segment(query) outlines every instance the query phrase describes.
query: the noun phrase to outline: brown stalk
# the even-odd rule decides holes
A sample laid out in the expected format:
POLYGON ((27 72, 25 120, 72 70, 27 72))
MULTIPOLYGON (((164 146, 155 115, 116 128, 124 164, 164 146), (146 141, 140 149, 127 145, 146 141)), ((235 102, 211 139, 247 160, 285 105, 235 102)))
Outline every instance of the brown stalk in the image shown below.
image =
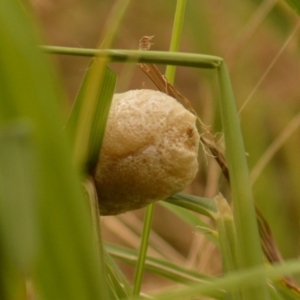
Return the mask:
MULTIPOLYGON (((219 165, 223 174, 230 185, 230 180, 228 167, 226 159, 222 151, 218 148, 215 137, 210 130, 200 119, 192 107, 188 99, 183 96, 173 85, 168 82, 165 76, 161 74, 158 68, 154 64, 138 63, 138 65, 143 72, 147 75, 160 91, 165 93, 179 101, 181 103, 196 116, 204 132, 200 137, 201 143, 206 147, 207 147, 219 165), (205 133, 209 138, 204 137, 205 133)), ((270 227, 262 214, 256 204, 255 205, 256 214, 262 249, 267 259, 271 264, 278 263, 283 263, 282 257, 275 241, 270 227)), ((279 279, 281 282, 291 289, 300 294, 300 289, 294 279, 289 277, 279 279)), ((147 51, 151 48, 152 43, 150 42, 153 36, 145 36, 140 40, 139 49, 147 51)))

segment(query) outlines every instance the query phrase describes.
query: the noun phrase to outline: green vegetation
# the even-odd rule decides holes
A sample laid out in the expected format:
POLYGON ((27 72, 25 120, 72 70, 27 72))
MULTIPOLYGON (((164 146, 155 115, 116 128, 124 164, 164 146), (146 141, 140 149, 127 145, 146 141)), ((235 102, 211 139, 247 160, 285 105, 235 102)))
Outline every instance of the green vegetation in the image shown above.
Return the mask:
MULTIPOLYGON (((298 160, 299 139, 288 139, 299 127, 299 116, 293 112, 298 106, 296 100, 284 98, 284 103, 263 100, 282 91, 279 86, 277 92, 260 89, 262 83, 299 28, 298 16, 284 2, 266 1, 262 5, 250 0, 236 5, 229 2, 221 21, 237 13, 241 17, 254 15, 243 29, 240 37, 224 58, 211 35, 218 35, 212 21, 221 15, 216 7, 210 20, 209 11, 196 11, 191 1, 180 0, 163 5, 163 10, 175 9, 173 30, 169 30, 170 51, 113 50, 122 24, 130 10, 130 1, 118 0, 111 8, 98 49, 45 46, 41 47, 36 32, 39 25, 17 0, 3 0, 0 16, 0 262, 0 299, 135 299, 146 299, 146 293, 157 299, 184 299, 209 297, 213 299, 300 299, 300 292, 297 288, 297 276, 300 272, 299 247, 300 188, 298 182, 300 166, 298 160), (167 64, 166 78, 177 88, 176 76, 182 69, 174 66, 184 66, 197 71, 197 78, 201 75, 209 98, 219 99, 208 105, 207 114, 203 115, 195 99, 190 100, 204 124, 211 124, 209 133, 205 132, 217 150, 225 148, 224 173, 216 168, 215 160, 204 140, 200 155, 200 176, 195 184, 205 197, 180 193, 160 203, 150 205, 146 210, 140 241, 140 248, 134 249, 106 242, 100 224, 96 196, 92 185, 86 181, 97 160, 100 151, 111 100, 118 81, 122 81, 122 74, 118 76, 110 67, 117 62, 128 68, 138 62, 167 64), (221 253, 215 257, 222 266, 222 275, 195 269, 185 257, 168 245, 167 239, 156 244, 151 240, 156 205, 172 218, 172 222, 180 222, 203 237, 201 246, 206 243, 221 253), (65 100, 60 82, 48 58, 55 54, 92 57, 91 61, 68 119, 64 121, 63 110, 65 100), (280 15, 290 21, 289 36, 279 51, 272 56, 269 66, 258 67, 250 60, 243 59, 243 52, 251 46, 251 39, 256 31, 265 25, 275 35, 274 40, 283 39, 277 20, 280 15), (205 52, 215 55, 179 52, 184 30, 184 23, 188 26, 195 46, 201 38, 205 52), (146 271, 168 279, 169 288, 149 292, 142 289, 146 271), (132 278, 118 265, 119 261, 136 267, 132 278), (270 227, 284 259, 284 264, 270 231, 270 227), (158 257, 148 253, 149 248, 162 256, 158 257), (203 186, 213 186, 213 193, 207 191, 203 186), (81 182, 86 182, 86 194, 81 182), (244 97, 250 89, 250 97, 244 97), (220 140, 217 132, 223 132, 220 140), (235 100, 245 98, 245 102, 235 100)), ((294 76, 291 72, 279 79, 283 86, 294 76)), ((292 57, 299 66, 299 48, 297 44, 292 57)), ((298 13, 299 7, 298 1, 287 1, 298 13)), ((280 67, 293 70, 288 60, 280 67)), ((117 222, 122 221, 122 217, 106 217, 117 222)), ((220 160, 223 155, 212 152, 220 160)), ((197 94, 198 86, 190 94, 197 94)))

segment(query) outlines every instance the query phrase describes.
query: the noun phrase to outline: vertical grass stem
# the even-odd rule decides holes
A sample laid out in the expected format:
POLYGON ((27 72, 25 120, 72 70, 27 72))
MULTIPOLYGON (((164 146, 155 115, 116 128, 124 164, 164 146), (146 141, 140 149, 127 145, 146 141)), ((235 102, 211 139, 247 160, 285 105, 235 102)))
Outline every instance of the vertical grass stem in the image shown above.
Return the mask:
MULTIPOLYGON (((179 50, 180 40, 181 35, 183 26, 186 3, 186 0, 178 0, 177 3, 174 21, 173 25, 172 38, 169 50, 173 52, 173 51, 177 51, 179 50)), ((174 83, 176 68, 174 65, 168 65, 166 71, 166 77, 170 83, 174 83)))
MULTIPOLYGON (((141 248, 139 254, 135 276, 133 292, 133 296, 140 294, 141 284, 145 263, 147 249, 149 236, 150 231, 153 217, 154 205, 153 203, 147 207, 146 213, 146 217, 144 223, 144 227, 142 237, 141 248)), ((178 0, 176 8, 173 28, 171 42, 170 50, 176 51, 179 47, 179 43, 181 34, 181 30, 184 18, 185 4, 186 0, 178 0)), ((170 65, 169 71, 167 70, 166 77, 170 83, 173 83, 175 75, 175 67, 170 65)))
MULTIPOLYGON (((226 154, 228 162, 231 181, 232 196, 234 216, 234 220, 237 236, 237 261, 238 269, 244 269, 258 266, 263 264, 263 259, 258 230, 249 174, 244 146, 238 115, 230 80, 226 65, 223 62, 218 69, 218 74, 220 86, 220 107, 226 146, 226 154)), ((261 278, 261 284, 250 292, 244 294, 244 299, 269 299, 267 287, 265 278, 261 278)))
POLYGON ((133 296, 135 296, 139 295, 141 288, 142 282, 145 263, 146 256, 151 228, 152 220, 153 219, 154 205, 152 204, 147 207, 146 214, 144 222, 144 226, 142 235, 142 239, 137 264, 137 266, 134 279, 133 296))

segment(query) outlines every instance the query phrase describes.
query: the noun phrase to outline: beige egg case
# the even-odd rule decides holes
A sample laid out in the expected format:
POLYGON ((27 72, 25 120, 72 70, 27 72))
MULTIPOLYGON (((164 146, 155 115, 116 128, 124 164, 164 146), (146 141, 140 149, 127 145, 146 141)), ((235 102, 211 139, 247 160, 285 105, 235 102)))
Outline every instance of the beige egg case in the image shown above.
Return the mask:
POLYGON ((94 176, 99 202, 101 215, 113 215, 140 208, 158 200, 162 200, 184 189, 194 178, 198 169, 198 163, 197 158, 198 154, 199 136, 196 126, 196 117, 173 98, 161 92, 152 90, 144 89, 140 90, 133 90, 123 93, 114 95, 101 151, 94 176))

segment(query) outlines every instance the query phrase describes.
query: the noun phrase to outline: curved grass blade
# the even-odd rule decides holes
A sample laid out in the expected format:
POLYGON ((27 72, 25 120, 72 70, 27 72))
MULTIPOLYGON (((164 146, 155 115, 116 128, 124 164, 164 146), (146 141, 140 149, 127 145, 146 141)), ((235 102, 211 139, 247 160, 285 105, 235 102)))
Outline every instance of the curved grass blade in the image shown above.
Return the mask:
MULTIPOLYGON (((209 285, 205 284, 197 283, 192 284, 187 287, 175 289, 174 288, 170 291, 165 291, 155 296, 155 300, 168 300, 185 299, 190 297, 194 297, 202 295, 213 297, 216 290, 235 291, 242 287, 247 289, 249 293, 259 285, 264 278, 274 279, 278 277, 290 274, 299 273, 300 271, 300 264, 299 260, 294 259, 294 260, 287 261, 285 265, 275 265, 271 268, 266 268, 263 266, 259 266, 243 270, 233 272, 223 277, 215 278, 212 279, 209 285)), ((265 298, 258 298, 261 299, 267 299, 265 298)))
MULTIPOLYGON (((102 83, 99 82, 98 88, 95 96, 97 99, 94 113, 89 117, 92 119, 91 124, 91 130, 88 151, 87 160, 85 164, 85 169, 88 171, 92 171, 98 159, 103 139, 110 107, 117 79, 116 75, 110 68, 106 67, 103 76, 102 83)), ((91 73, 91 69, 93 66, 94 60, 92 60, 83 81, 67 122, 66 127, 67 130, 70 135, 72 144, 74 144, 78 129, 78 125, 79 115, 83 105, 86 100, 86 93, 87 83, 90 79, 91 73)))
MULTIPOLYGON (((185 268, 164 260, 152 257, 147 256, 145 263, 145 269, 149 271, 167 278, 176 282, 181 283, 188 284, 192 282, 210 282, 212 277, 206 275, 196 271, 189 270, 185 268)), ((110 255, 124 262, 134 265, 138 258, 138 254, 136 251, 120 246, 110 244, 106 244, 105 247, 110 255)))
MULTIPOLYGON (((103 82, 106 70, 107 64, 111 59, 107 56, 100 56, 96 54, 93 62, 90 67, 90 74, 84 85, 85 86, 82 92, 83 99, 80 111, 78 113, 77 127, 76 134, 74 137, 73 150, 73 161, 79 170, 83 170, 89 160, 91 154, 90 152, 98 149, 91 149, 92 131, 95 113, 98 101, 98 94, 102 84, 103 87, 103 82)), ((115 37, 117 33, 117 30, 122 19, 130 2, 129 0, 118 0, 114 6, 106 24, 107 29, 105 38, 100 47, 110 47, 113 43, 115 37)), ((101 144, 101 135, 100 138, 100 143, 97 143, 99 148, 101 144)), ((106 119, 100 121, 105 124, 106 119)))
POLYGON ((124 275, 114 261, 108 252, 107 252, 105 248, 104 251, 106 266, 108 277, 109 279, 110 277, 109 286, 111 291, 116 291, 117 295, 118 295, 118 299, 130 299, 132 294, 132 289, 130 285, 124 275))
POLYGON ((205 235, 207 239, 213 242, 214 244, 219 245, 218 236, 218 232, 213 229, 211 225, 208 224, 199 218, 194 212, 194 206, 190 207, 192 209, 190 210, 189 211, 189 207, 179 206, 173 203, 169 203, 166 201, 161 201, 160 204, 172 212, 182 220, 191 226, 191 227, 205 235))
POLYGON ((199 197, 185 194, 183 193, 179 193, 173 196, 172 196, 165 200, 164 201, 190 210, 206 216, 214 220, 215 220, 216 216, 217 208, 215 203, 212 199, 199 197))
POLYGON ((222 58, 216 56, 210 55, 177 52, 157 51, 126 50, 116 49, 106 49, 102 50, 94 49, 87 49, 67 47, 51 46, 41 46, 41 49, 48 53, 66 55, 71 55, 89 57, 97 56, 101 58, 105 57, 114 62, 135 63, 139 62, 144 63, 170 64, 171 65, 191 67, 209 69, 215 69, 219 67, 223 60, 222 58))

